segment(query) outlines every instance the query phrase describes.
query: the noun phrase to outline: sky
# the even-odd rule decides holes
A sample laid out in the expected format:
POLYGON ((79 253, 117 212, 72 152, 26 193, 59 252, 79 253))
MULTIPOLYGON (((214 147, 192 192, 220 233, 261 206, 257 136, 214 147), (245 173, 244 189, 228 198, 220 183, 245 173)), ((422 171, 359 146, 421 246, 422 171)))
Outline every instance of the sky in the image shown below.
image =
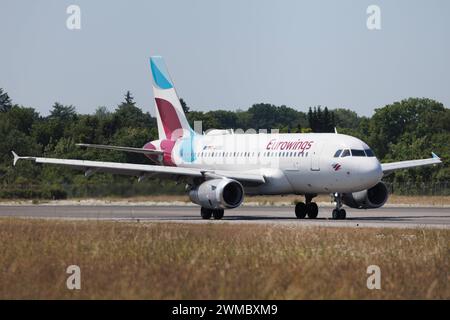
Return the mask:
POLYGON ((415 1, 347 0, 333 1, 199 0, 130 1, 84 0, 0 0, 0 40, 0 88, 4 88, 15 103, 36 108, 43 115, 47 115, 54 102, 75 106, 79 113, 93 113, 100 105, 112 110, 123 100, 123 94, 130 89, 141 109, 155 114, 148 57, 152 55, 163 55, 180 97, 194 110, 204 111, 219 109, 232 110, 249 108, 252 104, 262 102, 289 106, 301 111, 307 111, 308 107, 320 105, 332 108, 349 108, 363 115, 372 115, 375 108, 409 97, 428 97, 450 106, 450 0, 415 1), (67 28, 67 6, 77 4, 81 11, 81 29, 71 30, 67 28), (377 5, 380 9, 380 30, 368 30, 368 5, 377 5))

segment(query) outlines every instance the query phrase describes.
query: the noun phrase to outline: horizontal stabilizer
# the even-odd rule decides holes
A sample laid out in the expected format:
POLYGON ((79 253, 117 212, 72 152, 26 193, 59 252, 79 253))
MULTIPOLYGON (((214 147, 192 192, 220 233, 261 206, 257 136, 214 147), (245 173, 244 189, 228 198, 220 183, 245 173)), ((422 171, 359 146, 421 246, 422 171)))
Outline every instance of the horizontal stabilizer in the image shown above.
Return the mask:
POLYGON ((139 153, 149 155, 162 155, 164 151, 153 150, 141 148, 128 147, 114 146, 108 145, 88 144, 78 143, 80 144, 76 144, 77 146, 91 148, 110 150, 126 152, 139 153))

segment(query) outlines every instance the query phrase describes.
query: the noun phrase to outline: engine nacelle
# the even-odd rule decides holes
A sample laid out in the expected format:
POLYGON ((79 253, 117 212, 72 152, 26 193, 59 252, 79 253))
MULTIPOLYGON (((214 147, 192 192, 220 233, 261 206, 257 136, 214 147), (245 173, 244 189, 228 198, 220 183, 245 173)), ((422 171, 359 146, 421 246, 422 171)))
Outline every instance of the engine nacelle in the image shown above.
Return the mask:
POLYGON ((369 189, 357 192, 345 194, 344 193, 342 199, 343 203, 352 208, 363 209, 371 209, 378 208, 384 205, 388 198, 388 190, 386 186, 383 182, 380 182, 373 187, 369 189))
POLYGON ((231 209, 240 206, 244 198, 244 190, 242 186, 238 181, 226 178, 220 178, 218 179, 214 179, 208 180, 193 188, 189 192, 189 197, 192 202, 209 209, 231 209))

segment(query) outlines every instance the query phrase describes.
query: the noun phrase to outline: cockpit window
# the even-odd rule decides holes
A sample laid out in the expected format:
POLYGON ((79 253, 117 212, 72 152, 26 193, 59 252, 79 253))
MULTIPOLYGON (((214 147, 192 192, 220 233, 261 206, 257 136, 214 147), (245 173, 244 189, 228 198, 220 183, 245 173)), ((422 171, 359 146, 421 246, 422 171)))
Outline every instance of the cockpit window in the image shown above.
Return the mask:
POLYGON ((365 150, 351 149, 352 156, 359 157, 366 157, 366 155, 364 151, 365 150))
POLYGON ((334 155, 335 158, 339 157, 342 151, 342 149, 339 149, 339 151, 338 149, 334 155))
POLYGON ((351 155, 350 152, 350 150, 348 149, 346 149, 342 152, 341 157, 346 157, 351 155))
POLYGON ((366 149, 364 150, 368 158, 369 157, 375 157, 375 156, 372 150, 370 149, 366 149))

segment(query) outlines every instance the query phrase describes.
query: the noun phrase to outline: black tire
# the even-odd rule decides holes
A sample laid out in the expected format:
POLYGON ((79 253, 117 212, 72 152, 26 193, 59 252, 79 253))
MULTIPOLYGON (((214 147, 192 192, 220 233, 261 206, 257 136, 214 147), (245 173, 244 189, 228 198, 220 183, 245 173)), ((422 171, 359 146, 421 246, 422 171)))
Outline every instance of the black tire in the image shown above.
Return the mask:
POLYGON ((339 210, 337 209, 333 209, 332 214, 332 219, 335 220, 339 219, 339 210))
POLYGON ((214 210, 202 207, 201 210, 201 215, 202 219, 206 219, 206 220, 211 218, 212 214, 212 211, 214 210))
POLYGON ((298 219, 304 219, 306 216, 307 212, 305 203, 301 202, 300 202, 296 204, 295 209, 295 214, 298 219))
POLYGON ((346 211, 344 209, 340 209, 338 214, 339 218, 339 219, 343 220, 346 219, 346 211))
POLYGON ((311 203, 306 204, 306 208, 307 214, 309 219, 316 219, 318 215, 318 207, 316 203, 315 202, 311 202, 311 203))
POLYGON ((223 218, 224 214, 224 210, 222 209, 215 209, 213 210, 212 211, 212 215, 215 220, 219 220, 223 218))

